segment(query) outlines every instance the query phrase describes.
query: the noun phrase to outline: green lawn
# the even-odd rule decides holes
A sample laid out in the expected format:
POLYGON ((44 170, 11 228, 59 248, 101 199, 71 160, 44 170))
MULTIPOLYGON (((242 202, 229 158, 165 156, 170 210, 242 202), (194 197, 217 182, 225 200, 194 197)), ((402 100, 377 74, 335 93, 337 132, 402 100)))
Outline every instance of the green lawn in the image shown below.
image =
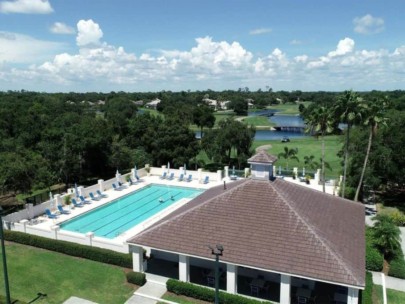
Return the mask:
POLYGON ((275 125, 275 123, 272 123, 270 122, 268 117, 262 116, 251 116, 243 119, 242 122, 246 124, 256 126, 254 127, 263 126, 268 127, 265 129, 269 129, 270 127, 275 125))
MULTIPOLYGON (((271 106, 268 107, 268 109, 272 109, 280 111, 278 113, 278 114, 287 115, 292 115, 299 114, 299 109, 298 111, 299 104, 292 104, 288 103, 290 104, 283 104, 271 106)), ((302 104, 306 107, 310 104, 312 103, 310 102, 303 102, 299 103, 302 104)))
MULTIPOLYGON (((123 303, 134 293, 134 288, 126 283, 126 279, 124 269, 114 266, 88 260, 77 258, 53 252, 18 244, 8 243, 6 249, 10 288, 11 297, 17 299, 28 302, 36 297, 38 292, 47 294, 46 299, 38 302, 45 303, 53 303, 58 304, 63 302, 72 296, 81 297, 99 303, 107 303, 116 304, 123 303)), ((3 282, 3 269, 1 264, 0 269, 1 274, 0 281, 3 282)), ((0 294, 5 295, 4 287, 2 282, 0 294)))
MULTIPOLYGON (((283 151, 286 146, 290 149, 293 148, 298 148, 298 152, 297 156, 300 161, 290 160, 288 164, 288 168, 298 167, 300 172, 304 166, 304 156, 314 155, 317 162, 320 163, 321 151, 321 140, 314 137, 304 137, 306 138, 293 139, 288 143, 281 143, 281 141, 255 141, 253 145, 254 149, 259 146, 270 144, 273 148, 266 150, 271 154, 276 156, 283 151)), ((332 171, 326 169, 326 178, 337 178, 341 173, 342 169, 341 164, 341 159, 336 155, 342 148, 342 136, 327 136, 325 139, 325 160, 330 164, 332 171)), ((282 169, 286 167, 286 160, 282 158, 277 161, 276 166, 282 166, 282 169)))
MULTIPOLYGON (((391 289, 387 289, 387 302, 390 304, 401 304, 405 303, 405 292, 401 292, 396 290, 391 289)), ((373 304, 382 304, 383 302, 383 295, 382 286, 380 285, 374 285, 374 291, 373 304)))

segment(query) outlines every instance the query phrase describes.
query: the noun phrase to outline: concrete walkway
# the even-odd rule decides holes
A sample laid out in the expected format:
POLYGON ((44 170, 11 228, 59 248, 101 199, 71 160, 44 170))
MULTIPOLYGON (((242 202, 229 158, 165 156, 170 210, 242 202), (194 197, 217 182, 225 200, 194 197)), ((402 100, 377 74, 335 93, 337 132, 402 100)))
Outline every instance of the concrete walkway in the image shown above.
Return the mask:
MULTIPOLYGON (((146 274, 147 282, 146 284, 138 289, 131 298, 127 300, 124 304, 157 304, 160 299, 167 291, 166 286, 166 282, 168 278, 150 274, 146 274)), ((166 302, 168 301, 163 301, 166 302)))
MULTIPOLYGON (((385 276, 386 288, 389 289, 393 289, 399 291, 405 292, 405 280, 387 276, 385 276)), ((382 279, 381 272, 372 272, 373 280, 374 284, 378 285, 382 285, 382 279)))

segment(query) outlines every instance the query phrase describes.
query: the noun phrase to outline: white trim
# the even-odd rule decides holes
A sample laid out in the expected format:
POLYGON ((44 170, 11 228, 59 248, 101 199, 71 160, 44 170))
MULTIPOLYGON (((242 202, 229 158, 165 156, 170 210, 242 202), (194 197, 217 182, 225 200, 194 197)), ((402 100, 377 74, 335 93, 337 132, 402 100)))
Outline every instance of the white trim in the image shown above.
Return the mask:
MULTIPOLYGON (((325 280, 308 277, 296 274, 283 272, 267 269, 256 267, 249 265, 239 264, 228 261, 221 259, 220 262, 228 264, 232 264, 239 267, 243 267, 262 271, 275 273, 277 274, 290 276, 315 281, 336 285, 352 288, 356 289, 363 290, 366 288, 364 287, 358 286, 341 283, 325 280)), ((163 249, 155 248, 149 246, 137 244, 135 243, 126 243, 130 246, 132 245, 137 246, 141 246, 148 247, 152 249, 170 253, 178 255, 186 255, 190 257, 206 260, 210 261, 215 262, 215 259, 211 258, 207 258, 199 256, 182 253, 177 252, 163 249)), ((209 252, 209 250, 206 251, 209 252)))

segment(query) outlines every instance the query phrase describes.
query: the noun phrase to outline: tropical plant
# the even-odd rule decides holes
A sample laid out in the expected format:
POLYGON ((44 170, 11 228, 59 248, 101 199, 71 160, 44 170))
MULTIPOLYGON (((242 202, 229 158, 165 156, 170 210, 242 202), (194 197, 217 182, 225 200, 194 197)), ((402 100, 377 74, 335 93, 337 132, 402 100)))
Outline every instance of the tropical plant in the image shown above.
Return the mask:
POLYGON ((373 234, 374 240, 376 245, 384 255, 385 258, 389 258, 394 256, 400 250, 401 242, 400 232, 399 228, 395 225, 389 216, 380 214, 375 216, 373 220, 376 220, 375 224, 373 228, 373 234))
POLYGON ((345 197, 345 188, 346 182, 347 166, 349 155, 349 149, 350 131, 352 126, 359 122, 361 115, 359 104, 362 99, 354 92, 352 90, 346 91, 341 95, 338 98, 336 105, 334 109, 336 116, 340 117, 340 122, 348 124, 347 125, 345 140, 345 144, 343 170, 342 190, 341 193, 342 197, 345 197))
POLYGON ((305 166, 312 170, 315 170, 319 168, 319 163, 315 161, 315 156, 313 155, 309 155, 311 156, 304 156, 304 162, 305 166))
POLYGON ((325 106, 316 106, 311 109, 311 111, 305 118, 308 127, 307 130, 309 132, 321 135, 322 146, 321 167, 321 180, 323 187, 323 192, 325 192, 325 145, 324 136, 334 131, 337 126, 337 122, 335 118, 334 113, 330 109, 325 106))
POLYGON ((363 182, 364 176, 368 161, 370 153, 373 137, 376 133, 379 125, 386 125, 385 112, 388 106, 388 102, 384 99, 377 99, 370 102, 361 102, 361 114, 363 117, 363 124, 369 128, 369 136, 367 148, 362 170, 354 199, 354 201, 358 201, 359 196, 361 187, 363 182))
POLYGON ((280 152, 278 155, 278 158, 284 158, 286 161, 286 167, 288 172, 288 164, 289 160, 295 160, 298 162, 300 161, 296 155, 298 154, 298 148, 293 148, 289 149, 286 145, 284 148, 284 152, 280 152))

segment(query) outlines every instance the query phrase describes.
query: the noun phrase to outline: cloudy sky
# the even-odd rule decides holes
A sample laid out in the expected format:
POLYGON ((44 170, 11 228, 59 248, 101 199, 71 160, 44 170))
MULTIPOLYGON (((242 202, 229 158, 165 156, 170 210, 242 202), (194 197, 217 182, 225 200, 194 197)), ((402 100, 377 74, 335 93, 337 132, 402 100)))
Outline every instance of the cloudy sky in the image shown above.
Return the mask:
POLYGON ((251 90, 271 88, 275 90, 327 90, 338 91, 347 89, 362 90, 382 90, 405 89, 405 12, 403 0, 380 1, 376 0, 355 1, 351 0, 328 1, 322 0, 210 0, 114 0, 0 0, 0 90, 29 90, 53 92, 85 91, 108 91, 212 90, 235 89, 248 86, 251 90))

